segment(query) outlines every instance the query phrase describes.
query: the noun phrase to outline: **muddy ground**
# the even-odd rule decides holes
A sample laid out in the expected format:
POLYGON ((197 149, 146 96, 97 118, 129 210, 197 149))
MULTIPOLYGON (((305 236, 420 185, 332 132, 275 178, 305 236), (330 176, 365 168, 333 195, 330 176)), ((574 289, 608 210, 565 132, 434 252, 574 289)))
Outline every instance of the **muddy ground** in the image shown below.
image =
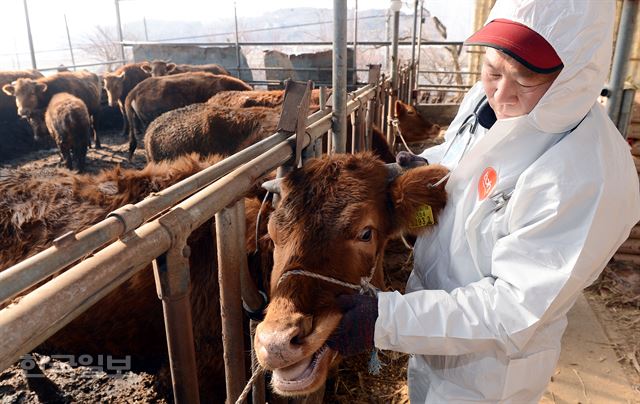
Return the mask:
MULTIPOLYGON (((158 381, 158 376, 146 373, 125 371, 118 373, 93 363, 88 366, 70 366, 68 359, 33 353, 23 361, 0 373, 0 403, 81 403, 106 402, 129 403, 150 402, 157 403, 172 402, 172 397, 158 381)), ((588 299, 605 328, 631 383, 640 390, 640 291, 638 291, 640 268, 632 264, 613 263, 605 271, 597 283, 586 292, 588 299)), ((408 403, 406 380, 406 365, 408 356, 389 352, 382 352, 380 358, 385 365, 379 375, 373 376, 367 371, 369 356, 364 355, 346 360, 334 373, 327 386, 324 401, 334 403, 408 403)), ((142 168, 146 162, 143 150, 138 149, 132 162, 127 161, 128 140, 122 137, 116 129, 101 133, 103 148, 98 150, 90 149, 87 156, 87 172, 95 173, 118 164, 126 168, 142 168)), ((385 262, 387 284, 393 289, 402 291, 412 265, 409 250, 397 241, 390 244, 385 262)), ((33 151, 18 157, 6 159, 1 165, 5 167, 26 167, 34 169, 43 169, 57 166, 60 162, 55 148, 33 151)))

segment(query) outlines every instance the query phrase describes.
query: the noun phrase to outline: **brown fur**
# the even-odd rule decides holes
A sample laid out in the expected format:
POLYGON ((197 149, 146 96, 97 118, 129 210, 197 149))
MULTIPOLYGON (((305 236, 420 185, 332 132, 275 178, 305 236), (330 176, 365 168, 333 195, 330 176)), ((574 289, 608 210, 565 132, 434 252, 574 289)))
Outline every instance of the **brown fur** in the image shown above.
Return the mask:
POLYGON ((251 90, 250 86, 238 79, 229 76, 200 72, 186 73, 160 77, 152 77, 143 81, 130 92, 125 101, 125 109, 126 117, 129 123, 129 138, 130 142, 129 157, 131 158, 137 146, 136 135, 152 122, 156 118, 165 112, 195 103, 204 102, 217 93, 222 91, 235 90, 251 90))
MULTIPOLYGON (((428 187, 449 171, 441 166, 426 166, 409 171, 388 183, 388 170, 371 152, 352 155, 337 155, 309 161, 305 166, 288 174, 282 183, 281 202, 271 215, 269 223, 269 233, 275 245, 274 264, 270 279, 271 303, 267 310, 265 320, 259 325, 256 337, 256 353, 263 366, 269 367, 270 359, 261 346, 259 334, 264 331, 267 336, 280 331, 295 336, 296 343, 290 348, 304 357, 310 356, 324 344, 327 337, 336 326, 340 311, 336 304, 336 296, 356 291, 325 281, 305 276, 290 276, 285 283, 277 284, 284 273, 297 268, 356 284, 375 267, 373 282, 377 287, 383 288, 382 266, 384 249, 388 239, 402 231, 411 230, 416 234, 429 228, 411 229, 417 210, 424 204, 430 205, 436 218, 445 205, 446 195, 443 184, 436 188, 428 187), (312 325, 304 327, 304 322, 291 322, 302 315, 312 318, 312 325), (370 240, 361 239, 370 230, 370 240)), ((306 394, 320 387, 326 378, 326 368, 321 368, 323 373, 309 390, 295 394, 306 394)), ((286 349, 279 354, 286 357, 286 349)))
POLYGON ((401 133, 407 143, 416 142, 422 142, 434 139, 440 134, 440 126, 427 121, 420 115, 414 107, 399 100, 396 100, 395 107, 395 115, 398 120, 398 126, 401 133))
MULTIPOLYGON (((196 156, 185 156, 175 161, 148 165, 141 171, 116 168, 92 176, 74 174, 62 168, 48 173, 23 170, 0 170, 0 191, 4 195, 0 202, 0 271, 50 246, 54 238, 70 231, 77 232, 104 219, 106 214, 125 204, 138 202, 146 196, 165 188, 197 172, 219 160, 217 156, 201 162, 196 156)), ((151 266, 139 272, 48 340, 41 349, 58 354, 73 354, 112 355, 118 359, 131 354, 134 368, 153 371, 157 364, 167 364, 167 352, 161 303, 157 296, 151 266)), ((222 402, 224 397, 224 377, 215 236, 211 220, 193 232, 188 241, 192 252, 189 259, 191 272, 191 305, 201 402, 222 402)), ((247 226, 255 229, 255 214, 260 203, 257 199, 247 198, 247 226)), ((247 245, 250 245, 253 233, 247 230, 247 245)), ((260 261, 255 259, 251 262, 255 265, 260 261)))
POLYGON ((109 106, 114 107, 118 106, 123 117, 123 135, 128 135, 128 122, 125 118, 125 111, 124 106, 126 97, 135 86, 142 81, 150 77, 150 74, 141 69, 142 63, 132 63, 119 67, 115 72, 104 74, 104 87, 107 93, 109 106))
MULTIPOLYGON (((0 120, 8 121, 17 119, 18 117, 15 97, 2 91, 0 94, 0 120)), ((17 71, 0 71, 0 89, 6 85, 9 85, 20 78, 38 79, 44 77, 40 72, 33 70, 21 70, 17 71)))
POLYGON ((143 62, 141 65, 141 69, 153 77, 158 77, 189 72, 206 72, 214 74, 227 75, 231 74, 223 67, 217 64, 192 65, 186 64, 177 64, 159 60, 155 60, 151 62, 143 62))
MULTIPOLYGON (((227 91, 219 93, 210 98, 207 102, 213 105, 217 105, 235 108, 243 108, 260 106, 267 107, 274 107, 281 106, 284 100, 284 90, 272 90, 268 91, 248 91, 244 92, 236 91, 227 91)), ((310 101, 310 112, 316 112, 319 108, 319 89, 312 90, 310 101)))
POLYGON ((91 133, 91 121, 86 107, 82 100, 67 93, 59 93, 53 96, 46 109, 45 118, 46 127, 57 145, 67 168, 72 169, 72 160, 75 161, 77 171, 84 172, 86 154, 91 133))
POLYGON ((200 103, 167 112, 152 122, 145 134, 145 150, 149 161, 158 161, 172 159, 182 155, 197 152, 204 155, 212 154, 231 155, 275 133, 280 115, 280 108, 255 107, 238 109, 222 107, 213 107, 208 103, 200 103))
POLYGON ((35 79, 21 78, 11 85, 5 85, 2 90, 8 94, 14 94, 19 107, 18 114, 25 117, 44 111, 54 95, 59 93, 66 92, 80 98, 85 104, 93 120, 93 131, 96 147, 100 147, 99 137, 95 129, 95 119, 100 110, 101 85, 98 76, 88 71, 62 72, 51 76, 35 79))

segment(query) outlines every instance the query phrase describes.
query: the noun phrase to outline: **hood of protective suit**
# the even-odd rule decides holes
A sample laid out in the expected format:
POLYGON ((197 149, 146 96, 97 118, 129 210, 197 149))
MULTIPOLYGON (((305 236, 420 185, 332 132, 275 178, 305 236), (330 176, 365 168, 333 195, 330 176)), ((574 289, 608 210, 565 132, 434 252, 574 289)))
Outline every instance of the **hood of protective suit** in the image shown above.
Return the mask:
POLYGON ((571 129, 585 116, 594 103, 608 76, 612 49, 612 39, 615 5, 615 1, 522 0, 498 0, 489 15, 487 22, 500 18, 508 19, 525 25, 537 32, 551 44, 564 64, 564 68, 553 84, 529 115, 532 125, 543 132, 552 133, 560 133, 571 129))

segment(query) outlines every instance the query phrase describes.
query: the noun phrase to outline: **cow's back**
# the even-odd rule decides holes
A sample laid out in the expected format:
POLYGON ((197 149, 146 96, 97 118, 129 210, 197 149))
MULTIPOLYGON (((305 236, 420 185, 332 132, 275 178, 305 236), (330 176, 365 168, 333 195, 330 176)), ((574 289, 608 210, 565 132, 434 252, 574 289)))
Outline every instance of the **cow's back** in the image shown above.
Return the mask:
POLYGON ((189 72, 206 72, 214 74, 227 75, 231 74, 223 67, 217 64, 194 65, 184 64, 179 64, 171 73, 172 75, 189 72))
POLYGON ((100 96, 101 92, 100 79, 96 74, 85 71, 79 72, 64 72, 51 76, 39 79, 38 82, 46 84, 47 88, 44 99, 41 100, 41 108, 45 108, 48 104, 54 95, 65 92, 77 97, 84 102, 91 115, 95 114, 99 112, 100 106, 100 96))

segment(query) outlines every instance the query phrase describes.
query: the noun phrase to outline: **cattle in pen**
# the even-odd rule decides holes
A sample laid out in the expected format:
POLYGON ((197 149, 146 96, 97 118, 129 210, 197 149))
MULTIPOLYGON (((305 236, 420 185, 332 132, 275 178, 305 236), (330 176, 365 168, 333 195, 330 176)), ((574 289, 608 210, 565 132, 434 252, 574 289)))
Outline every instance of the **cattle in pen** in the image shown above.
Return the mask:
MULTIPOLYGON (((18 118, 15 96, 5 93, 4 91, 0 93, 0 120, 5 121, 12 121, 18 118)), ((44 77, 41 73, 35 70, 20 70, 16 71, 0 71, 0 88, 6 85, 9 85, 20 78, 36 79, 44 77)))
POLYGON ((55 94, 66 92, 77 97, 84 102, 92 118, 93 134, 96 148, 100 148, 100 140, 95 129, 96 118, 100 111, 101 86, 99 77, 95 74, 87 71, 63 72, 50 76, 37 79, 21 78, 11 84, 5 85, 2 88, 5 93, 16 97, 16 103, 18 115, 27 118, 35 114, 40 114, 45 110, 51 99, 55 94))
POLYGON ((419 114, 416 108, 399 100, 396 100, 395 107, 395 115, 397 119, 397 129, 403 137, 405 141, 409 143, 418 142, 423 142, 436 139, 440 135, 441 127, 428 121, 419 114))
POLYGON ((205 102, 211 97, 219 92, 233 90, 247 91, 253 89, 248 85, 240 80, 230 76, 199 72, 195 72, 159 77, 151 77, 141 82, 130 92, 125 101, 125 112, 129 127, 129 158, 131 158, 137 146, 137 135, 144 132, 147 126, 155 119, 163 113, 195 103, 205 102))
POLYGON ((149 74, 153 77, 158 77, 189 72, 206 72, 214 74, 230 75, 230 73, 223 67, 217 64, 205 64, 199 65, 181 64, 177 64, 161 60, 154 60, 150 62, 142 62, 140 67, 145 72, 149 74))
POLYGON ((111 107, 118 107, 123 117, 123 125, 122 136, 128 135, 128 122, 125 118, 125 111, 124 106, 126 98, 130 91, 140 82, 150 77, 150 74, 141 69, 142 63, 131 63, 120 67, 113 72, 104 74, 103 79, 103 84, 107 94, 108 105, 111 107))
MULTIPOLYGON (((412 225, 418 207, 430 203, 435 218, 445 202, 444 185, 432 188, 427 186, 443 177, 447 170, 438 166, 419 168, 396 177, 370 152, 357 155, 341 155, 312 160, 286 177, 281 186, 282 203, 268 223, 266 219, 272 210, 267 202, 257 233, 257 213, 260 209, 260 199, 250 195, 245 198, 246 226, 246 248, 253 280, 259 279, 272 298, 259 332, 282 331, 279 327, 284 315, 299 318, 301 312, 312 315, 315 325, 299 336, 307 357, 287 356, 292 365, 306 365, 338 319, 334 299, 338 291, 309 279, 293 277, 281 286, 277 281, 289 264, 286 252, 290 242, 300 246, 300 264, 309 270, 326 275, 342 277, 346 281, 355 281, 375 263, 376 271, 373 283, 382 287, 382 254, 387 237, 412 225), (299 230, 308 225, 314 226, 315 236, 299 230), (311 250, 306 247, 315 242, 321 243, 311 250), (294 296, 292 289, 305 292, 294 296), (320 299, 309 306, 302 303, 320 299), (366 242, 368 230, 372 240, 366 242), (313 263, 327 262, 319 267, 313 263)), ((219 160, 216 156, 202 160, 193 154, 170 162, 150 163, 141 171, 116 168, 92 176, 76 174, 64 169, 49 171, 0 169, 0 191, 5 196, 0 201, 0 270, 5 269, 52 245, 54 239, 70 231, 77 232, 102 220, 106 214, 128 203, 134 203, 191 175, 219 160)), ((50 353, 124 356, 131 355, 134 369, 153 369, 167 364, 168 359, 161 304, 157 296, 153 274, 149 267, 141 270, 46 341, 39 350, 50 353)), ((189 258, 191 285, 190 295, 201 402, 220 402, 224 394, 224 376, 214 227, 210 221, 193 231, 187 242, 191 250, 189 258)), ((304 394, 317 387, 326 375, 323 370, 310 386, 295 391, 282 389, 283 376, 295 379, 296 375, 278 370, 273 359, 259 354, 261 362, 273 371, 276 391, 290 395, 304 394)), ((336 360, 332 355, 319 357, 318 367, 323 369, 336 360)), ((269 343, 269 338, 261 338, 261 347, 269 343)))

